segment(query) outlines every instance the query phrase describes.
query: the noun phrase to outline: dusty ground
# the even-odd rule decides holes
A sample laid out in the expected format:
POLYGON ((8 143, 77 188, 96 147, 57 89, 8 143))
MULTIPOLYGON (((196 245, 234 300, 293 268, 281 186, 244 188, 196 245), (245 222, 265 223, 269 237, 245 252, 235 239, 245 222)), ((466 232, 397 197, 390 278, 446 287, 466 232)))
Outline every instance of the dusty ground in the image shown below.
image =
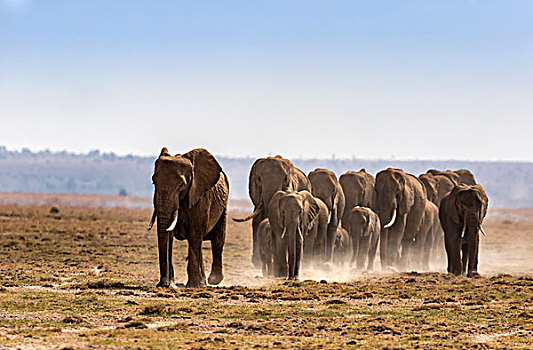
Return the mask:
MULTIPOLYGON (((151 212, 140 205, 120 206, 121 197, 109 199, 115 207, 97 207, 98 200, 85 197, 43 197, 35 201, 14 201, 0 195, 0 348, 224 348, 376 348, 533 348, 533 209, 491 211, 485 225, 488 236, 481 238, 480 265, 481 278, 469 279, 444 275, 444 266, 438 263, 433 266, 438 273, 357 274, 346 268, 323 272, 305 271, 300 282, 261 278, 250 264, 251 244, 249 223, 239 224, 230 221, 224 254, 225 278, 222 286, 199 289, 155 289, 158 273, 155 233, 145 231, 151 212), (51 213, 50 208, 56 205, 59 213, 51 213)), ((174 259, 178 282, 185 282, 185 243, 178 241, 174 259)), ((204 246, 204 257, 209 267, 210 249, 208 242, 204 246)))

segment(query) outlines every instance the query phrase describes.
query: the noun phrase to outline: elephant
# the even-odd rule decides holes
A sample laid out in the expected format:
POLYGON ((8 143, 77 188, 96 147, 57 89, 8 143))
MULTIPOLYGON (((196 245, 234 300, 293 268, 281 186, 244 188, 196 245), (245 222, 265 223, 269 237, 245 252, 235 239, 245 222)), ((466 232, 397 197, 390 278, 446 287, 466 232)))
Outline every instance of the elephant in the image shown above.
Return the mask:
POLYGON ((288 160, 278 155, 274 157, 262 158, 256 160, 252 166, 249 177, 249 195, 254 206, 254 210, 252 214, 243 218, 232 218, 237 222, 243 222, 252 219, 252 241, 253 245, 252 254, 252 263, 256 268, 260 268, 260 262, 259 251, 257 241, 257 232, 259 224, 268 216, 269 204, 274 193, 281 190, 283 191, 288 190, 300 191, 304 190, 311 191, 311 185, 307 177, 301 170, 297 168, 288 160))
POLYGON ((349 226, 348 219, 352 209, 357 206, 372 208, 373 206, 373 196, 375 181, 374 177, 370 174, 366 173, 365 169, 361 169, 359 172, 348 171, 341 175, 339 179, 345 198, 345 207, 341 222, 343 228, 348 229, 349 226))
POLYGON ((486 215, 488 207, 488 198, 482 186, 478 184, 476 185, 457 185, 453 189, 441 202, 439 210, 439 217, 445 236, 445 245, 448 261, 448 272, 457 275, 464 275, 466 272, 467 277, 472 277, 478 274, 477 270, 478 264, 479 232, 485 234, 482 224, 483 220, 486 215))
POLYGON ((211 240, 213 258, 211 272, 207 282, 213 285, 219 284, 223 278, 222 253, 225 240, 226 226, 226 218, 229 190, 228 178, 215 158, 206 149, 195 149, 182 155, 171 156, 165 146, 155 162, 155 168, 152 180, 155 187, 153 201, 154 209, 148 230, 152 228, 157 217, 157 229, 160 277, 157 287, 165 287, 174 286, 174 272, 172 260, 173 237, 188 241, 188 261, 187 270, 188 276, 187 287, 200 287, 206 285, 202 254, 202 240, 211 240))
POLYGON ((274 244, 276 251, 274 255, 274 272, 277 277, 288 277, 288 279, 298 279, 302 257, 304 239, 315 225, 320 212, 320 207, 317 201, 310 192, 305 191, 279 191, 274 194, 269 205, 269 220, 273 234, 274 244))
POLYGON ((327 262, 331 262, 333 257, 334 242, 337 229, 340 225, 345 205, 345 198, 342 187, 337 179, 336 175, 332 171, 325 169, 317 168, 309 173, 308 177, 311 184, 312 192, 313 196, 320 198, 327 206, 329 215, 327 231, 326 250, 325 258, 327 262))
POLYGON ((343 227, 338 227, 335 238, 334 249, 334 253, 333 262, 337 265, 344 266, 346 262, 350 257, 349 255, 351 252, 352 245, 349 233, 343 227))
POLYGON ((453 171, 450 170, 442 171, 434 169, 430 169, 426 172, 435 175, 443 175, 447 177, 455 183, 453 184, 458 184, 475 185, 476 183, 475 178, 471 171, 466 169, 460 169, 453 171))
POLYGON ((382 228, 380 236, 380 257, 382 269, 394 269, 402 266, 404 254, 400 255, 400 246, 402 251, 409 250, 409 246, 415 237, 420 225, 425 208, 426 196, 426 192, 424 187, 418 178, 399 169, 389 168, 380 172, 376 175, 375 192, 375 208, 381 222, 382 228))
POLYGON ((436 240, 443 237, 438 234, 440 226, 440 223, 438 217, 438 208, 432 201, 426 201, 423 215, 421 223, 413 241, 411 245, 407 245, 408 251, 404 253, 406 254, 407 264, 411 264, 411 267, 428 271, 429 269, 429 262, 431 254, 433 250, 433 245, 441 242, 436 240))
POLYGON ((350 265, 356 264, 356 268, 359 270, 365 269, 365 263, 367 263, 366 270, 373 270, 374 260, 380 236, 381 225, 379 217, 371 208, 356 206, 351 211, 347 222, 348 230, 352 244, 352 256, 350 261, 350 265))
POLYGON ((273 264, 274 250, 272 232, 269 221, 268 219, 264 219, 260 224, 258 228, 257 236, 260 256, 261 260, 263 277, 267 277, 273 274, 273 269, 272 271, 273 264))
POLYGON ((434 175, 430 172, 423 174, 419 175, 419 179, 424 185, 426 189, 427 195, 427 199, 439 206, 441 201, 443 197, 449 193, 456 184, 451 178, 445 175, 440 174, 434 175))

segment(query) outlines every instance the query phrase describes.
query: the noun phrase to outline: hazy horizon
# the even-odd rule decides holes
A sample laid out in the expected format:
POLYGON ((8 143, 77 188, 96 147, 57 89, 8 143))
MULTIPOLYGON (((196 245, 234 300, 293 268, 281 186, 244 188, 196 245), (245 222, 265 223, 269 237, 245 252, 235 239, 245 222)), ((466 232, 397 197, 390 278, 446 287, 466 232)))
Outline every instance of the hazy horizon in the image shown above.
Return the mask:
POLYGON ((288 158, 335 158, 427 160, 533 161, 533 84, 533 3, 529 1, 388 1, 355 3, 349 1, 231 2, 184 2, 162 1, 155 4, 142 1, 70 1, 0 0, 0 116, 4 121, 0 143, 12 149, 88 152, 94 149, 124 155, 156 156, 164 145, 177 154, 202 146, 217 155, 232 157, 258 157, 280 154, 288 158))

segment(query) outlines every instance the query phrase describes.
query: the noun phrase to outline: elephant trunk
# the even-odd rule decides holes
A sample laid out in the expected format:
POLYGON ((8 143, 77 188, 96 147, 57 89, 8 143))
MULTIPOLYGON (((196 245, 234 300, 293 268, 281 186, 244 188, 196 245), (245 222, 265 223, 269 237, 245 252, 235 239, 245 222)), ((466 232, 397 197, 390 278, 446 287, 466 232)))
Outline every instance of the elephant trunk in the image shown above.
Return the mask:
POLYGON ((167 197, 162 196, 158 196, 158 198, 167 198, 164 200, 157 200, 154 212, 153 217, 157 217, 158 232, 169 231, 173 230, 177 224, 178 215, 179 207, 179 201, 175 201, 167 197))

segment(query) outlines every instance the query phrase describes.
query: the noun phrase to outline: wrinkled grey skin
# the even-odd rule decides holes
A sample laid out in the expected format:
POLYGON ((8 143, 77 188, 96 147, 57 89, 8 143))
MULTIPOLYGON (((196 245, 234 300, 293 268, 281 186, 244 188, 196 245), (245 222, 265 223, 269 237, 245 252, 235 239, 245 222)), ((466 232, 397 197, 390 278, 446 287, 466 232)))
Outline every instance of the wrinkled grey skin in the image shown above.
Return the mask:
POLYGON ((310 267, 313 265, 321 266, 326 261, 325 257, 326 251, 326 241, 328 221, 328 211, 327 207, 323 201, 316 197, 313 197, 319 207, 319 212, 313 223, 312 227, 308 231, 306 236, 304 236, 304 245, 303 262, 304 266, 310 267))
POLYGON ((278 191, 292 190, 299 191, 304 190, 311 191, 311 185, 305 174, 288 160, 280 156, 261 158, 256 160, 251 169, 249 177, 249 194, 254 206, 254 212, 250 215, 244 218, 233 218, 234 221, 241 222, 253 219, 252 223, 253 243, 252 264, 259 269, 260 263, 259 252, 257 242, 257 230, 259 225, 268 215, 269 206, 272 196, 278 191))
POLYGON ((329 219, 327 231, 326 250, 326 255, 325 257, 328 262, 332 262, 335 236, 338 228, 341 223, 342 216, 344 213, 345 199, 342 187, 337 179, 336 175, 332 171, 325 169, 316 169, 309 173, 308 177, 311 184, 312 192, 313 196, 320 198, 326 205, 328 209, 330 218, 329 219))
POLYGON ((272 271, 274 254, 273 236, 269 221, 268 219, 264 219, 260 224, 258 228, 257 237, 259 250, 259 254, 261 259, 262 271, 263 277, 267 277, 273 274, 273 269, 272 271))
POLYGON ((445 234, 445 244, 448 261, 448 272, 457 275, 466 275, 470 277, 477 275, 479 240, 479 232, 488 207, 488 198, 484 190, 481 185, 458 185, 446 196, 442 199, 439 211, 439 218, 445 234))
POLYGON ((355 261, 357 270, 373 270, 373 266, 379 240, 380 236, 381 224, 378 215, 369 208, 363 207, 356 207, 351 210, 347 223, 352 244, 352 255, 350 263, 353 267, 355 261))
POLYGON ((436 205, 430 201, 426 201, 423 217, 415 238, 409 251, 410 255, 406 258, 407 262, 407 268, 421 270, 429 271, 429 261, 433 247, 436 244, 442 245, 443 241, 435 241, 438 239, 443 237, 439 235, 440 223, 438 217, 438 209, 436 205))
POLYGON ((342 267, 349 261, 351 254, 352 250, 352 246, 350 236, 344 228, 340 227, 337 230, 335 239, 334 248, 334 254, 333 260, 334 264, 342 267))
POLYGON ((301 263, 304 237, 306 237, 313 226, 320 211, 319 205, 309 191, 278 191, 273 196, 269 206, 269 220, 273 234, 274 242, 276 249, 274 257, 274 274, 278 277, 287 277, 290 279, 298 279, 301 263))
POLYGON ((168 152, 167 148, 163 148, 159 157, 155 163, 155 168, 152 180, 155 186, 154 197, 154 210, 149 227, 150 230, 157 217, 157 228, 160 274, 160 280, 157 287, 168 287, 174 285, 174 271, 172 261, 172 253, 173 237, 188 241, 188 263, 187 268, 188 276, 187 287, 200 287, 206 285, 202 254, 202 240, 211 240, 213 259, 211 273, 208 280, 209 284, 219 284, 223 278, 222 265, 222 253, 225 240, 227 206, 229 190, 229 183, 227 177, 214 157, 204 149, 195 149, 183 155, 171 156, 168 152), (172 230, 172 222, 177 222, 172 230))
POLYGON ((370 174, 366 173, 365 169, 361 169, 359 172, 349 171, 341 175, 339 179, 345 198, 345 207, 342 219, 342 224, 343 228, 348 229, 348 218, 351 211, 356 206, 372 208, 373 206, 373 197, 375 181, 374 177, 370 174))
POLYGON ((406 173, 399 169, 389 168, 378 173, 376 177, 375 190, 375 209, 380 219, 382 227, 380 239, 380 257, 382 269, 404 269, 403 257, 408 256, 404 252, 408 252, 419 228, 425 207, 426 197, 427 196, 424 187, 417 177, 406 173), (393 221, 395 210, 396 212, 396 217, 393 221), (402 248, 402 255, 400 255, 400 248, 402 248), (392 225, 388 228, 385 226, 392 225))

